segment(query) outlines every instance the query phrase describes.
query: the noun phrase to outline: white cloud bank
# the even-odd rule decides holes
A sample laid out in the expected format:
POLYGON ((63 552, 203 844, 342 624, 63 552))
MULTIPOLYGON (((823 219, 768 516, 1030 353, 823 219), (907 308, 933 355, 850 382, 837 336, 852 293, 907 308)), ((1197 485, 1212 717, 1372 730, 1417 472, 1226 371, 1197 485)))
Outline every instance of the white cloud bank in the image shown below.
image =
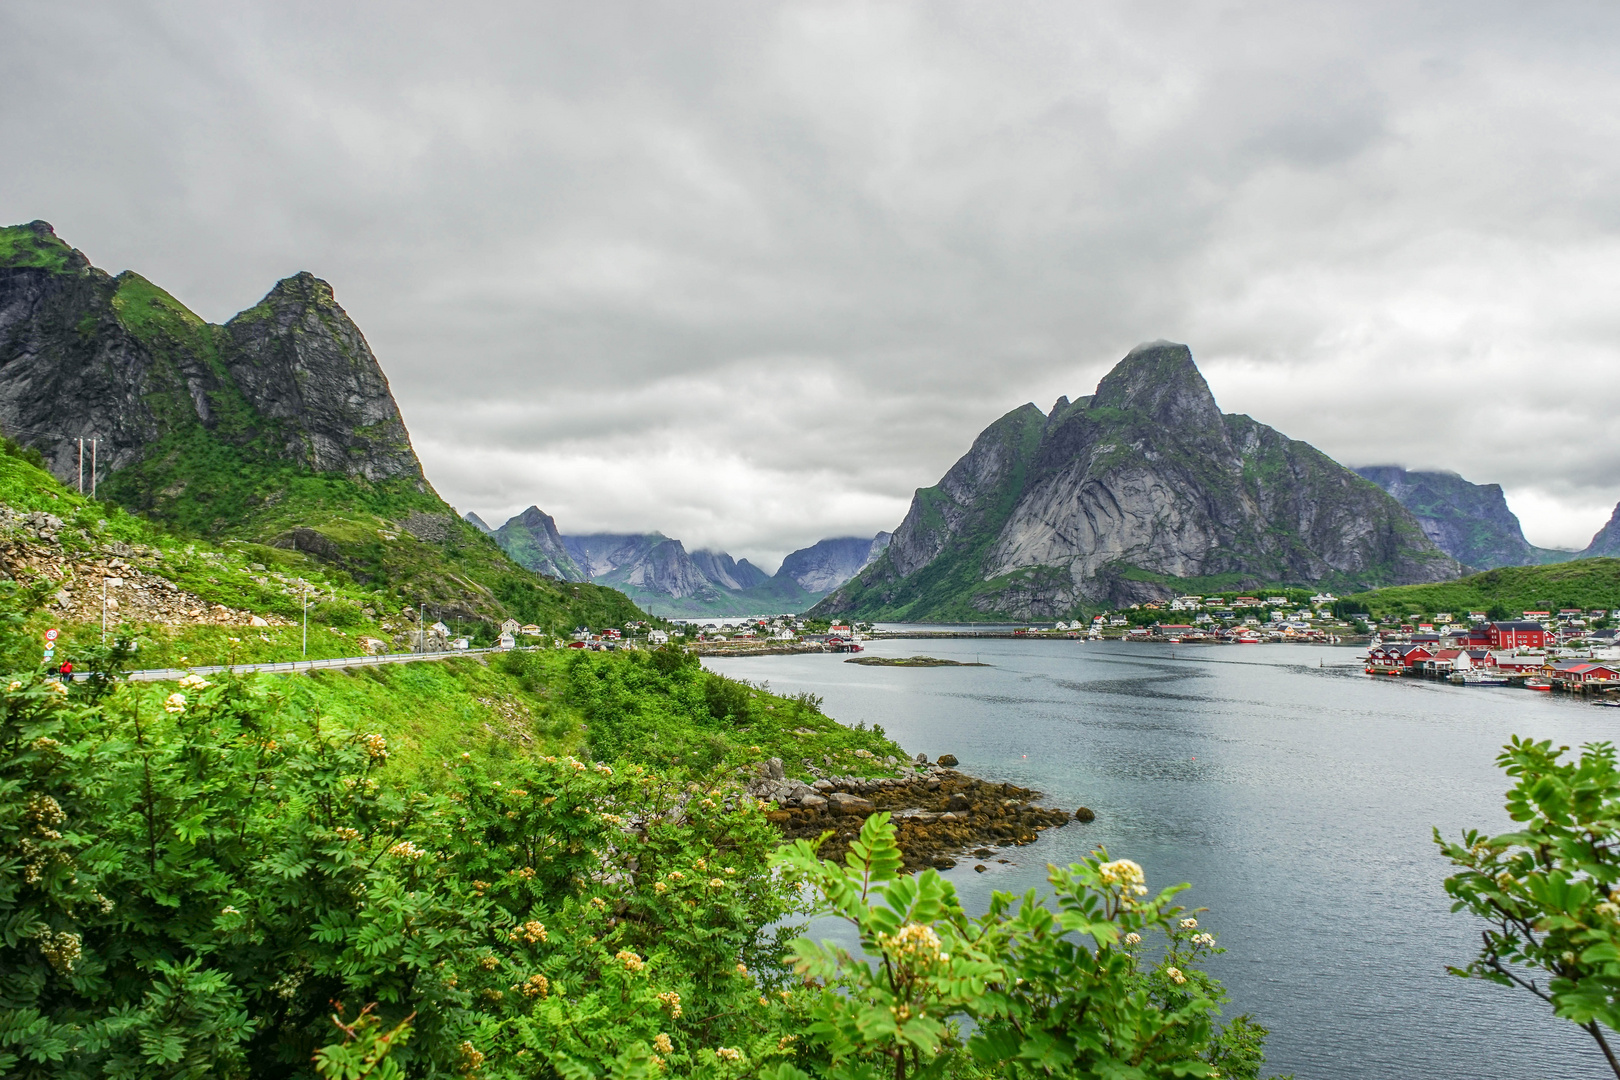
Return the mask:
POLYGON ((1084 393, 1136 342, 1162 337, 1189 342, 1224 409, 1246 412, 1347 462, 1444 468, 1505 487, 1533 543, 1582 547, 1620 496, 1620 432, 1612 405, 1620 348, 1620 8, 1597 4, 704 4, 700 5, 15 3, 0 8, 0 219, 47 219, 102 267, 138 269, 213 320, 253 303, 276 278, 306 268, 330 280, 381 356, 431 477, 447 498, 492 520, 536 502, 569 531, 654 529, 768 564, 820 536, 871 532, 897 524, 915 486, 932 483, 989 421, 1023 402, 1084 393))

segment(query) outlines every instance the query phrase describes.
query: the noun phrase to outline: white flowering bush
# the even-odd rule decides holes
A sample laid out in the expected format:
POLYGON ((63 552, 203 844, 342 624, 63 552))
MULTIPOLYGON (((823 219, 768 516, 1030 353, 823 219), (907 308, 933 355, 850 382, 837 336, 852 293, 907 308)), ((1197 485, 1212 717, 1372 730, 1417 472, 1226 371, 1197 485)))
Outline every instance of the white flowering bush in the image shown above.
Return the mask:
POLYGON ((935 1075, 1001 1077, 1257 1077, 1264 1030, 1242 1016, 1221 1030, 1215 1022, 1224 994, 1218 983, 1195 966, 1218 948, 1173 901, 1184 885, 1149 893, 1143 868, 1128 860, 1110 860, 1104 850, 1068 869, 1052 868, 1053 904, 997 892, 983 918, 968 919, 951 883, 932 870, 905 877, 888 814, 871 815, 842 865, 816 859, 813 844, 801 840, 778 857, 820 890, 825 914, 841 916, 856 928, 864 955, 857 956, 834 944, 798 939, 793 954, 798 973, 821 991, 810 1000, 807 1045, 794 1065, 776 1076, 888 1076, 935 1075), (1142 948, 1143 934, 1159 934, 1164 946, 1151 959, 1142 948), (973 1033, 963 1038, 963 1020, 972 1020, 973 1033))

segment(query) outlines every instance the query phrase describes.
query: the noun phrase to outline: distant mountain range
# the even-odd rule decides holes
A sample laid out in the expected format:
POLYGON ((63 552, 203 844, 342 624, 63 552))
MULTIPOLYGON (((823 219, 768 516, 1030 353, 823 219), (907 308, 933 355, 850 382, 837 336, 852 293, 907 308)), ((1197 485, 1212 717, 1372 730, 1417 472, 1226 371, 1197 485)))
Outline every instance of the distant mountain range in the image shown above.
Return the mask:
POLYGON ((1242 415, 1222 415, 1185 345, 1157 342, 1134 349, 1099 384, 1095 394, 1073 402, 1061 397, 1048 413, 1028 403, 989 426, 935 487, 919 489, 885 554, 815 606, 812 613, 876 619, 928 621, 1047 618, 1094 606, 1161 598, 1181 592, 1299 582, 1346 591, 1373 585, 1443 581, 1458 576, 1461 566, 1431 540, 1413 514, 1387 493, 1311 447, 1242 415))
MULTIPOLYGON (((1358 467, 1353 471, 1380 486, 1414 514, 1427 536, 1440 548, 1466 566, 1480 570, 1561 562, 1584 556, 1581 552, 1535 547, 1525 539, 1518 518, 1509 510, 1500 484, 1476 485, 1451 472, 1410 471, 1396 465, 1358 467)), ((1611 550, 1591 554, 1615 554, 1611 550)))
POLYGON ((776 575, 768 575, 745 559, 737 560, 725 552, 702 550, 687 552, 682 542, 659 533, 561 535, 552 517, 533 506, 493 530, 474 513, 464 519, 487 533, 520 565, 563 581, 596 583, 620 590, 650 613, 667 616, 697 617, 801 612, 881 555, 891 536, 883 532, 872 538, 845 537, 824 540, 788 555, 776 575))

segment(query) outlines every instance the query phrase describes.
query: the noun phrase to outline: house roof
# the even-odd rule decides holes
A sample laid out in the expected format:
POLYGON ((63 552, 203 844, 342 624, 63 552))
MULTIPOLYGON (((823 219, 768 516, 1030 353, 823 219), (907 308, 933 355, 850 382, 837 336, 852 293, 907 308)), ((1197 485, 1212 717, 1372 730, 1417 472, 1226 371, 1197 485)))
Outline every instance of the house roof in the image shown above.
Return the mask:
POLYGON ((1540 623, 1526 620, 1504 621, 1492 622, 1485 625, 1501 631, 1514 630, 1541 631, 1545 629, 1540 623))

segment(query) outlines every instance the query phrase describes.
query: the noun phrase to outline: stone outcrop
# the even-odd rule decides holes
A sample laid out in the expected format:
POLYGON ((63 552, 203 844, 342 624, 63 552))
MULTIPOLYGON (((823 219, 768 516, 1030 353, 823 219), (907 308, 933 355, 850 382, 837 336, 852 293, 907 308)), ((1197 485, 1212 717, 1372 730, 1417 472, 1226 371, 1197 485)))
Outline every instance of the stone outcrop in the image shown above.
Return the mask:
POLYGON ((826 777, 809 784, 786 777, 780 759, 772 759, 748 788, 751 794, 778 806, 768 815, 788 839, 819 837, 824 831, 833 833, 819 850, 822 857, 840 861, 868 815, 882 810, 891 813, 907 871, 916 871, 931 866, 944 869, 955 864, 953 856, 980 845, 1023 845, 1034 841, 1041 830, 1064 825, 1071 819, 1067 811, 1037 806, 1038 792, 1013 785, 986 782, 920 759, 915 766, 903 766, 893 778, 826 777))
POLYGON ((1278 583, 1322 584, 1339 589, 1445 580, 1458 576, 1462 567, 1430 541, 1412 514, 1382 490, 1310 447, 1242 415, 1222 415, 1186 346, 1158 342, 1135 349, 1103 379, 1094 395, 1071 402, 1063 397, 1048 414, 1028 404, 993 423, 934 488, 920 489, 884 555, 811 610, 815 614, 894 619, 1049 618, 1091 605, 1161 599, 1178 592, 1178 580, 1221 576, 1245 586, 1278 583))
POLYGON ((47 223, 37 222, 4 230, 11 254, 0 262, 0 428, 41 451, 57 479, 76 484, 79 474, 78 437, 98 439, 96 458, 102 480, 144 460, 164 442, 198 430, 255 458, 375 481, 402 477, 421 482, 421 469, 385 377, 363 336, 336 301, 328 284, 305 272, 279 282, 259 303, 221 326, 209 325, 153 283, 129 271, 112 278, 58 239, 47 223))

